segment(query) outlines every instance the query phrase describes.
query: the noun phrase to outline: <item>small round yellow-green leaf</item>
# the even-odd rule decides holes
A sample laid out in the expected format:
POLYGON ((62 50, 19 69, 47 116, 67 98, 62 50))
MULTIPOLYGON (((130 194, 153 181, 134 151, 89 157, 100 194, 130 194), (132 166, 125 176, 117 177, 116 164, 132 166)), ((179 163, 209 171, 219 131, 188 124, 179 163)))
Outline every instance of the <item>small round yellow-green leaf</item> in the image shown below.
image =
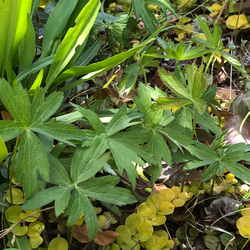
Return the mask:
POLYGON ((23 221, 29 222, 33 222, 37 220, 40 216, 41 212, 38 212, 40 209, 41 208, 34 210, 25 210, 24 212, 20 213, 21 220, 22 219, 28 216, 30 216, 23 221), (36 212, 38 213, 35 213, 36 212), (36 214, 33 214, 34 213, 36 214))
POLYGON ((107 218, 103 215, 99 215, 97 218, 99 228, 101 228, 106 225, 107 222, 107 218))
POLYGON ((250 238, 250 216, 244 216, 240 218, 239 218, 236 223, 237 229, 238 227, 239 233, 240 235, 245 238, 250 238))
POLYGON ((250 27, 250 25, 246 16, 244 15, 246 14, 241 14, 239 15, 233 15, 228 17, 226 21, 226 24, 227 28, 232 29, 245 29, 250 27), (237 28, 236 26, 237 24, 237 28))
POLYGON ((40 235, 35 237, 30 237, 29 240, 30 246, 31 244, 32 249, 35 249, 39 247, 43 242, 43 239, 40 235))
POLYGON ((19 225, 16 225, 12 231, 14 233, 15 233, 16 236, 22 236, 26 234, 27 234, 28 230, 28 227, 24 225, 23 227, 21 224, 17 224, 19 225))
POLYGON ((120 245, 128 242, 131 238, 131 234, 130 230, 127 226, 123 225, 121 225, 116 228, 116 232, 120 234, 119 235, 117 239, 117 243, 120 245))
POLYGON ((185 200, 181 199, 174 199, 172 202, 172 203, 174 206, 175 207, 181 207, 185 204, 185 200))
MULTIPOLYGON (((23 204, 26 200, 25 201, 23 193, 20 189, 14 188, 11 189, 12 193, 13 204, 18 205, 23 204)), ((10 190, 7 190, 6 195, 6 200, 10 203, 11 203, 10 192, 10 190)))
POLYGON ((157 209, 158 211, 159 209, 159 207, 161 203, 162 202, 164 201, 164 197, 158 193, 154 194, 152 194, 147 198, 147 202, 150 202, 154 204, 157 209))
POLYGON ((48 249, 49 250, 68 250, 68 243, 66 239, 59 237, 52 239, 49 244, 48 249))
POLYGON ((165 223, 166 221, 166 217, 165 215, 157 214, 154 218, 150 220, 146 220, 146 222, 154 226, 159 226, 165 223))
POLYGON ((176 196, 177 189, 176 191, 172 189, 168 188, 169 189, 161 189, 159 192, 159 194, 163 196, 166 201, 172 201, 176 196))
POLYGON ((176 243, 172 240, 168 240, 165 246, 165 248, 172 249, 173 249, 173 248, 175 244, 176 243))
POLYGON ((173 213, 174 211, 175 206, 170 202, 169 201, 165 201, 161 203, 159 207, 159 211, 158 213, 162 215, 168 215, 173 213))
POLYGON ((20 215, 21 211, 22 211, 20 206, 13 206, 9 208, 8 208, 5 213, 5 216, 8 221, 12 223, 16 223, 21 220, 20 215))
POLYGON ((137 213, 142 216, 149 219, 153 219, 156 215, 157 210, 156 209, 155 205, 153 203, 149 202, 144 202, 140 204, 137 210, 137 213))
POLYGON ((218 3, 214 3, 213 5, 208 8, 213 12, 218 12, 224 7, 218 3))
POLYGON ((153 226, 146 222, 143 222, 138 225, 137 230, 138 233, 134 236, 134 240, 138 241, 139 239, 142 242, 146 241, 150 239, 152 235, 154 230, 153 227, 153 226))
POLYGON ((126 225, 129 229, 132 235, 135 235, 136 233, 138 224, 144 221, 143 217, 138 214, 134 213, 132 214, 131 214, 126 218, 125 223, 125 227, 126 225))
POLYGON ((31 223, 30 224, 28 227, 28 231, 27 235, 30 237, 35 237, 40 235, 44 229, 45 227, 44 223, 40 221, 36 221, 31 223))

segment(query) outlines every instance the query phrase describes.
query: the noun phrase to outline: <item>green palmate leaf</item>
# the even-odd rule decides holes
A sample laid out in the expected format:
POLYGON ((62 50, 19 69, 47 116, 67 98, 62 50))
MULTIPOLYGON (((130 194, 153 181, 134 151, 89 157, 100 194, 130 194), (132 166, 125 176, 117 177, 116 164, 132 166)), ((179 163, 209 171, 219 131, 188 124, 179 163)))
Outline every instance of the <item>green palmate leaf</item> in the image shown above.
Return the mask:
POLYGON ((200 126, 205 130, 208 132, 210 131, 216 134, 219 132, 220 132, 219 123, 207 112, 205 112, 201 114, 198 113, 197 116, 197 121, 200 126))
POLYGON ((162 159, 169 165, 171 165, 171 153, 168 147, 168 145, 164 139, 162 135, 155 131, 151 131, 153 132, 149 134, 150 138, 147 144, 147 148, 149 152, 154 152, 155 163, 156 162, 157 163, 154 167, 150 167, 150 172, 152 176, 151 181, 154 183, 160 175, 162 169, 161 166, 162 159))
POLYGON ((8 121, 0 120, 0 136, 1 134, 2 138, 4 141, 8 141, 19 136, 20 135, 25 131, 25 128, 22 122, 10 121, 8 121))
POLYGON ((87 225, 88 233, 90 242, 96 236, 98 228, 97 216, 92 204, 91 203, 88 198, 84 193, 80 191, 80 188, 76 188, 73 192, 71 196, 69 205, 65 211, 65 215, 69 215, 67 222, 67 225, 70 226, 74 225, 80 216, 83 211, 84 215, 84 219, 87 225))
POLYGON ((15 0, 12 0, 8 1, 0 1, 0 24, 1 22, 0 29, 0 45, 1 43, 0 50, 0 77, 3 77, 5 70, 5 69, 7 62, 10 58, 11 49, 13 42, 15 34, 16 26, 16 22, 18 9, 18 5, 15 0))
POLYGON ((134 188, 136 184, 136 178, 138 177, 138 173, 137 172, 134 164, 136 163, 142 165, 144 165, 144 163, 136 153, 121 142, 117 140, 110 138, 109 141, 108 145, 111 152, 113 156, 120 173, 122 174, 123 170, 125 170, 131 183, 134 188))
POLYGON ((52 48, 54 42, 58 39, 59 39, 68 23, 70 17, 78 1, 74 0, 70 1, 70 5, 67 0, 60 0, 56 5, 49 17, 45 27, 43 41, 42 46, 42 50, 41 59, 45 57, 50 55, 52 48), (63 14, 63 18, 61 18, 62 16, 63 14))
POLYGON ((211 178, 217 174, 220 175, 222 175, 224 170, 223 164, 221 164, 221 163, 217 161, 213 163, 207 168, 202 177, 202 181, 205 181, 211 178))
POLYGON ((170 123, 168 127, 174 129, 178 131, 180 131, 185 135, 189 137, 191 137, 192 129, 192 116, 188 108, 183 107, 183 108, 178 109, 174 114, 175 119, 170 123))
POLYGON ((207 87, 207 84, 205 78, 203 77, 203 73, 204 65, 203 65, 198 69, 197 70, 197 66, 193 64, 194 65, 187 65, 186 69, 188 80, 188 84, 190 92, 192 95, 193 99, 197 101, 202 96, 205 91, 207 87))
POLYGON ((100 8, 100 4, 99 0, 90 0, 85 6, 80 13, 76 19, 76 24, 73 28, 69 29, 59 47, 57 51, 54 59, 52 63, 48 74, 47 79, 46 90, 51 86, 55 79, 59 74, 66 66, 70 61, 74 54, 76 50, 77 46, 81 46, 86 40, 100 8))
POLYGON ((79 148, 77 149, 72 162, 70 170, 70 175, 74 183, 86 180, 95 175, 104 165, 108 159, 108 155, 101 157, 104 152, 106 151, 108 143, 107 139, 106 134, 100 134, 102 135, 95 136, 95 137, 88 148, 79 148), (100 161, 97 160, 100 159, 100 161))
POLYGON ((130 126, 132 126, 141 123, 141 121, 133 122, 130 121, 133 120, 133 117, 130 117, 126 115, 126 111, 127 109, 126 104, 123 104, 123 105, 116 114, 111 120, 107 126, 106 131, 107 135, 110 136, 130 126))
POLYGON ((223 162, 225 167, 233 174, 238 178, 244 181, 250 182, 250 169, 247 168, 241 164, 235 162, 229 161, 231 162, 223 162))
MULTIPOLYGON (((65 206, 64 206, 66 202, 65 202, 62 207, 62 202, 60 202, 65 194, 66 190, 72 190, 72 187, 56 186, 49 188, 41 191, 32 197, 30 200, 26 201, 24 205, 22 205, 22 209, 25 210, 34 210, 38 208, 42 207, 50 203, 55 200, 59 199, 55 208, 56 212, 57 212, 56 215, 59 216, 62 212, 65 206)), ((69 200, 68 198, 70 197, 67 197, 68 201, 69 200)))
POLYGON ((189 162, 184 166, 183 170, 189 170, 197 168, 204 166, 206 166, 215 162, 215 160, 213 159, 208 159, 204 160, 193 160, 189 162))
POLYGON ((199 46, 195 47, 187 51, 185 51, 184 56, 183 54, 182 60, 188 60, 203 56, 203 55, 208 54, 213 52, 213 49, 207 49, 203 47, 199 46))
POLYGON ((156 163, 154 159, 153 152, 149 152, 143 145, 148 141, 149 135, 149 130, 147 129, 144 130, 142 127, 138 127, 138 129, 133 130, 133 127, 131 131, 129 131, 117 133, 111 136, 110 139, 118 142, 122 144, 134 152, 138 155, 142 157, 145 161, 155 165, 156 163))
POLYGON ((166 86, 174 93, 175 93, 180 96, 190 100, 193 101, 193 99, 191 95, 181 83, 173 74, 169 73, 168 73, 164 70, 166 69, 158 68, 158 72, 161 79, 166 86))
POLYGON ((217 159, 218 157, 217 152, 215 150, 208 146, 204 144, 197 141, 193 142, 193 145, 188 146, 188 151, 192 154, 196 156, 198 158, 202 160, 211 160, 211 162, 217 159))
POLYGON ((191 138, 184 135, 178 131, 174 129, 165 128, 158 126, 156 127, 156 131, 162 134, 167 137, 176 144, 179 148, 183 147, 187 149, 189 152, 190 148, 190 147, 194 142, 191 138))
POLYGON ((216 49, 217 44, 217 40, 214 39, 208 26, 207 22, 203 21, 198 15, 197 18, 199 22, 200 26, 208 41, 210 45, 213 49, 216 49))
POLYGON ((116 187, 113 186, 117 184, 121 181, 119 177, 111 176, 105 176, 94 179, 92 179, 80 184, 78 184, 78 191, 84 195, 105 202, 118 205, 122 205, 134 203, 137 201, 133 195, 131 195, 130 191, 124 188, 116 187))
POLYGON ((17 82, 15 90, 11 87, 9 83, 4 79, 0 79, 0 98, 2 102, 7 109, 11 114, 14 119, 21 122, 26 126, 30 124, 31 120, 31 113, 30 100, 27 91, 23 89, 21 84, 17 82))
POLYGON ((65 168, 57 158, 51 155, 48 155, 49 162, 50 166, 50 183, 64 186, 68 185, 72 182, 65 168))
POLYGON ((132 0, 132 4, 135 12, 135 15, 138 22, 140 18, 141 17, 146 27, 147 28, 148 28, 151 33, 155 32, 156 30, 156 24, 157 22, 154 16, 151 12, 147 7, 144 0, 132 0))
POLYGON ((32 122, 35 123, 41 123, 45 121, 51 116, 55 113, 60 106, 63 99, 63 94, 58 92, 54 92, 50 95, 44 100, 45 96, 45 90, 43 89, 41 89, 37 94, 32 104, 31 110, 32 114, 32 122))
POLYGON ((86 81, 96 76, 113 68, 125 60, 132 55, 137 51, 141 49, 146 45, 156 39, 152 38, 146 41, 142 44, 125 52, 119 54, 107 59, 100 62, 90 64, 90 65, 82 67, 75 66, 65 71, 59 76, 58 76, 53 84, 54 87, 58 86, 60 83, 70 78, 78 76, 88 74, 77 81, 61 89, 61 91, 64 91, 73 87, 77 86, 77 85, 86 81))
POLYGON ((6 146, 3 140, 1 134, 0 136, 0 163, 7 157, 8 153, 7 147, 6 146))
POLYGON ((124 71, 124 73, 120 81, 119 82, 119 89, 120 89, 125 86, 125 89, 129 89, 133 87, 136 82, 140 70, 140 66, 139 63, 135 63, 127 66, 127 67, 124 71))
POLYGON ((42 124, 34 123, 36 124, 32 124, 30 128, 34 131, 51 137, 60 141, 64 142, 73 146, 76 146, 71 142, 68 140, 77 140, 79 141, 85 137, 83 131, 79 130, 78 129, 76 126, 68 124, 50 123, 42 124))
POLYGON ((80 113, 88 120, 92 127, 97 133, 98 134, 105 133, 105 129, 97 114, 88 109, 86 109, 77 105, 73 104, 72 104, 76 109, 79 113, 80 113))
POLYGON ((49 179, 49 166, 47 157, 43 146, 35 134, 31 131, 27 129, 23 136, 22 135, 21 141, 19 146, 18 163, 17 161, 16 177, 18 181, 23 180, 23 188, 27 198, 29 198, 32 196, 37 184, 37 176, 38 172, 43 180, 48 181, 49 179))
POLYGON ((138 88, 137 89, 139 96, 139 97, 135 96, 135 101, 139 111, 144 114, 144 120, 147 126, 154 128, 158 122, 161 118, 163 113, 163 110, 156 110, 152 109, 151 104, 151 98, 150 93, 146 87, 141 83, 140 83, 138 88))

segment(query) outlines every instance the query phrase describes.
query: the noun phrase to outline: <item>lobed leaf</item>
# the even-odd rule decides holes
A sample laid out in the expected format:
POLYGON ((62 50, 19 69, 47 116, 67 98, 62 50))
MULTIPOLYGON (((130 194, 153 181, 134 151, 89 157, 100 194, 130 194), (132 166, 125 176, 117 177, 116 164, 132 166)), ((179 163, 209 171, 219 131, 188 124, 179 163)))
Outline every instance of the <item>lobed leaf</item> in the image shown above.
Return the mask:
POLYGON ((19 182, 22 178, 23 188, 27 198, 31 197, 36 189, 38 178, 37 179, 38 173, 44 181, 49 181, 49 166, 47 156, 45 152, 44 148, 42 144, 35 134, 31 131, 27 129, 21 139, 20 146, 19 144, 18 159, 16 173, 16 177, 19 182))
POLYGON ((103 167, 107 160, 108 155, 106 155, 102 158, 101 159, 102 154, 106 151, 108 143, 107 139, 106 134, 100 134, 102 135, 95 136, 93 140, 92 141, 90 146, 86 148, 80 148, 80 147, 76 150, 70 169, 70 175, 74 183, 78 182, 80 177, 82 182, 83 181, 88 179, 93 176, 103 167), (96 165, 94 164, 95 162, 96 160, 96 165), (97 160, 99 159, 100 161, 97 160))
POLYGON ((16 86, 15 91, 8 82, 4 79, 0 79, 0 98, 3 104, 10 113, 15 120, 18 121, 22 122, 24 126, 26 126, 30 125, 31 121, 31 112, 30 101, 29 96, 26 90, 24 90, 21 84, 17 82, 16 86))

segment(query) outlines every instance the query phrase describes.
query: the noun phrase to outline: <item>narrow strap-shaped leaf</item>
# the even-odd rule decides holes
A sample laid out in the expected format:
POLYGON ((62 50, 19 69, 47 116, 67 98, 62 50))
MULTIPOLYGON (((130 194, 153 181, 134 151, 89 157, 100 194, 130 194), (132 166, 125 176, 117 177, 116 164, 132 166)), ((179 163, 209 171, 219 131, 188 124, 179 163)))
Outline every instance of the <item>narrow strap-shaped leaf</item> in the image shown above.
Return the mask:
POLYGON ((22 136, 21 141, 19 146, 17 168, 16 173, 16 177, 19 182, 22 178, 23 188, 27 198, 31 197, 36 189, 38 172, 43 180, 48 181, 49 179, 49 166, 48 159, 42 144, 35 134, 31 130, 26 130, 25 134, 22 136))
POLYGON ((31 74, 35 73, 44 68, 52 63, 54 56, 55 55, 51 55, 51 56, 46 57, 34 63, 22 71, 17 75, 17 81, 21 81, 27 77, 31 74))
POLYGON ((250 182, 250 169, 247 168, 243 165, 238 163, 232 162, 226 162, 228 163, 224 165, 229 171, 230 172, 240 179, 244 181, 250 182))
POLYGON ((141 44, 125 52, 116 55, 110 58, 104 60, 100 62, 90 64, 90 65, 82 67, 75 66, 66 70, 62 74, 58 76, 53 84, 53 89, 57 86, 62 82, 70 78, 75 77, 82 75, 89 74, 84 77, 73 83, 61 89, 61 91, 64 91, 71 88, 76 86, 81 83, 96 76, 113 68, 125 60, 132 55, 137 51, 141 49, 146 45, 156 39, 153 38, 149 39, 141 44))
POLYGON ((3 77, 5 69, 7 62, 10 58, 10 56, 12 45, 14 40, 16 25, 18 8, 18 4, 16 0, 9 0, 7 1, 0 1, 0 24, 1 22, 0 29, 0 77, 3 77))
POLYGON ((21 122, 26 126, 30 125, 31 119, 31 114, 30 99, 27 91, 23 89, 22 85, 19 83, 16 84, 16 88, 15 91, 5 79, 0 79, 0 98, 2 102, 7 109, 11 114, 14 119, 21 122))
POLYGON ((15 33, 14 42, 13 40, 12 54, 14 55, 16 52, 19 45, 21 41, 25 35, 28 28, 28 25, 29 19, 27 18, 30 14, 32 4, 32 0, 27 0, 23 1, 18 1, 18 4, 16 3, 18 5, 17 22, 15 33))
POLYGON ((71 0, 69 5, 69 0, 60 0, 56 5, 49 17, 44 30, 44 35, 42 45, 42 50, 41 59, 45 57, 50 55, 54 41, 60 37, 65 29, 65 28, 74 9, 78 1, 76 0, 71 0))
POLYGON ((217 161, 213 163, 212 163, 205 171, 202 177, 202 181, 205 181, 211 178, 217 174, 219 175, 223 174, 224 168, 222 164, 219 164, 221 163, 217 161))
POLYGON ((100 6, 100 0, 90 0, 85 6, 76 19, 76 24, 73 28, 69 29, 59 47, 56 54, 49 71, 47 78, 47 82, 46 89, 50 89, 49 88, 59 74, 65 67, 69 63, 75 52, 77 46, 79 46, 83 44, 87 38, 90 31, 98 13, 100 6))

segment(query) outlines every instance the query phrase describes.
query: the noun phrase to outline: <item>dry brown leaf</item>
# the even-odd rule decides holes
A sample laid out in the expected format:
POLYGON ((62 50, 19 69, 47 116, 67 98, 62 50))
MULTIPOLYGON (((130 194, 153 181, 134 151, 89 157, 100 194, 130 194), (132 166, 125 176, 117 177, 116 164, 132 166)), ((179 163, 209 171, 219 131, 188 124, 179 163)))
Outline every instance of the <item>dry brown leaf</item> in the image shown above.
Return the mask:
POLYGON ((94 239, 94 241, 97 245, 104 246, 110 244, 117 238, 118 238, 119 235, 120 234, 114 231, 109 230, 107 231, 102 231, 100 228, 97 233, 97 235, 94 239))
MULTIPOLYGON (((106 231, 101 231, 103 230, 99 229, 95 238, 94 237, 94 242, 98 245, 104 246, 109 244, 113 242, 119 235, 119 233, 110 230, 106 231)), ((83 224, 79 226, 75 225, 74 230, 73 237, 77 240, 82 243, 88 243, 89 241, 88 233, 86 224, 83 224)))

